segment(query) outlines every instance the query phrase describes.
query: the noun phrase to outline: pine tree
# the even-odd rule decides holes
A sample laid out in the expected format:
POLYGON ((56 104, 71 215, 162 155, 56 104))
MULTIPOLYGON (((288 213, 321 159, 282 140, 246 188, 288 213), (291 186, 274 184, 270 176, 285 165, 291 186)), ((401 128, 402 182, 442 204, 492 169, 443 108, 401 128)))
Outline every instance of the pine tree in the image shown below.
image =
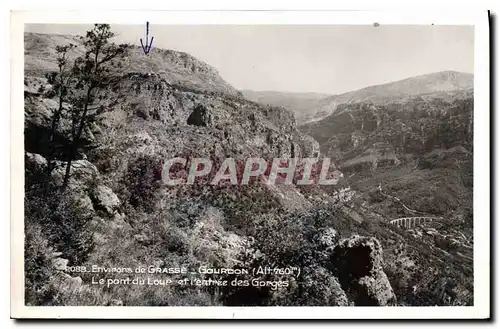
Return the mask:
POLYGON ((71 134, 71 140, 63 185, 63 190, 68 184, 71 171, 71 164, 76 155, 81 147, 82 134, 92 120, 94 114, 97 108, 98 93, 118 82, 122 75, 122 65, 121 60, 126 56, 127 50, 127 45, 123 44, 117 45, 110 40, 116 35, 112 32, 111 33, 109 24, 95 24, 94 28, 87 32, 86 36, 81 38, 82 43, 85 48, 84 54, 76 59, 72 70, 74 86, 74 90, 70 102, 72 106, 71 115, 71 121, 72 125, 71 134))
POLYGON ((63 116, 64 106, 68 98, 68 93, 73 75, 68 56, 70 52, 77 46, 71 43, 69 45, 61 46, 56 46, 58 70, 57 72, 52 72, 46 75, 48 82, 53 86, 53 90, 57 96, 58 100, 58 107, 54 112, 51 119, 51 126, 48 145, 47 166, 47 176, 50 177, 55 165, 54 166, 55 148, 55 138, 58 132, 61 119, 63 116))

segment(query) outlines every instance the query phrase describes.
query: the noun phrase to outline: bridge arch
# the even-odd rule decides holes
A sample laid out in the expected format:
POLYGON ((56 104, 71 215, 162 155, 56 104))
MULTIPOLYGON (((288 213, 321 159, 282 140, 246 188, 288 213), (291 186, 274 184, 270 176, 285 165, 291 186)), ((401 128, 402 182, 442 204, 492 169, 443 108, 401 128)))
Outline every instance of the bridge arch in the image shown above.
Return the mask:
POLYGON ((390 224, 398 227, 402 227, 406 229, 410 229, 422 224, 423 223, 431 222, 436 220, 440 220, 444 219, 440 217, 418 216, 416 217, 403 217, 395 219, 389 221, 390 224))

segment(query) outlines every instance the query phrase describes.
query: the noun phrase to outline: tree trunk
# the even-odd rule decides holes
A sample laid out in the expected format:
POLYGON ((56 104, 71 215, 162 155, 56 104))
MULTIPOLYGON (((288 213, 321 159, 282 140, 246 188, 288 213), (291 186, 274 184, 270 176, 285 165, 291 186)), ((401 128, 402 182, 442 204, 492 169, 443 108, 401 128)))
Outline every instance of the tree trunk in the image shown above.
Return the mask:
MULTIPOLYGON (((91 96, 93 91, 96 86, 94 82, 90 82, 87 92, 84 104, 84 109, 81 117, 79 122, 78 129, 76 133, 73 137, 72 143, 69 150, 69 156, 68 161, 66 167, 65 175, 62 187, 63 190, 68 186, 71 168, 71 164, 78 146, 82 132, 86 123, 86 118, 89 107, 89 104, 91 100, 91 96)), ((99 55, 101 46, 97 46, 95 51, 93 71, 94 77, 97 73, 99 68, 99 55)), ((102 36, 103 31, 100 35, 102 36)))
POLYGON ((49 178, 54 168, 54 163, 55 145, 55 141, 54 143, 56 133, 58 128, 63 108, 63 97, 64 96, 60 95, 59 106, 58 110, 56 110, 52 119, 51 130, 49 140, 49 148, 47 158, 47 178, 49 178))
POLYGON ((69 153, 68 160, 66 166, 65 174, 63 183, 62 187, 63 191, 67 186, 69 182, 70 173, 71 169, 71 164, 73 159, 85 125, 86 123, 86 118, 88 110, 90 100, 92 92, 94 88, 93 86, 89 86, 87 93, 83 112, 79 122, 78 129, 76 133, 73 137, 73 139, 69 149, 69 153))

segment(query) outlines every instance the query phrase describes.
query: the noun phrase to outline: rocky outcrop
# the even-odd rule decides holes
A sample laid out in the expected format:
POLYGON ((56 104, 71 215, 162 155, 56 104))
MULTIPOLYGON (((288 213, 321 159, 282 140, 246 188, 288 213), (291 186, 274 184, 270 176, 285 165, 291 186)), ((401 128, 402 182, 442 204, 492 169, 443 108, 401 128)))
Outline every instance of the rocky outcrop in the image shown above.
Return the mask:
POLYGON ((91 191, 90 195, 95 211, 100 210, 104 211, 108 215, 113 215, 120 205, 120 200, 116 195, 109 187, 102 185, 98 185, 91 191))
POLYGON ((332 270, 338 277, 342 287, 346 292, 348 297, 355 302, 356 305, 365 306, 380 306, 395 305, 396 301, 396 297, 387 277, 382 268, 383 262, 383 250, 378 240, 374 238, 363 237, 354 235, 350 238, 342 240, 335 248, 330 258, 332 270))
MULTIPOLYGON (((52 124, 53 113, 59 110, 59 105, 56 99, 48 97, 43 93, 38 94, 31 94, 25 95, 25 131, 25 147, 26 151, 47 156, 52 152, 55 158, 62 160, 67 159, 68 151, 68 146, 72 143, 71 134, 71 122, 67 114, 61 116, 59 123, 55 128, 53 139, 53 150, 49 150, 48 146, 52 133, 52 124)), ((79 146, 87 148, 96 142, 95 134, 98 127, 93 124, 83 130, 82 135, 79 142, 79 146)), ((66 112, 70 110, 70 106, 64 102, 62 111, 66 112)), ((77 158, 81 158, 81 154, 76 154, 77 158)), ((30 81, 32 77, 25 78, 30 81)))
POLYGON ((195 254, 203 255, 203 257, 210 257, 217 260, 220 263, 227 267, 239 266, 242 265, 240 260, 243 256, 252 246, 252 241, 246 237, 238 235, 233 232, 225 230, 222 225, 224 222, 224 216, 223 212, 216 208, 212 207, 207 207, 201 211, 200 215, 189 234, 190 240, 189 244, 195 254))
MULTIPOLYGON (((71 173, 69 181, 69 186, 77 188, 82 185, 89 185, 98 178, 99 172, 96 167, 92 163, 87 160, 76 160, 71 163, 71 173)), ((63 184, 66 168, 67 162, 61 161, 56 161, 55 167, 52 173, 52 177, 55 183, 59 186, 63 184)))
POLYGON ((187 125, 203 126, 205 127, 211 125, 213 121, 208 109, 205 106, 199 105, 193 111, 190 115, 187 120, 187 125))
POLYGON ((337 231, 329 226, 317 231, 312 237, 312 246, 314 250, 309 256, 305 256, 301 265, 301 273, 299 277, 291 279, 290 285, 287 291, 278 291, 272 294, 277 304, 319 306, 387 306, 396 304, 396 298, 388 279, 383 269, 382 249, 377 239, 355 235, 339 242, 340 237, 337 231))
POLYGON ((44 174, 42 172, 46 171, 47 165, 47 161, 42 155, 34 153, 26 152, 25 153, 25 172, 27 177, 31 177, 35 179, 39 176, 44 174))
POLYGON ((320 148, 319 144, 315 139, 308 135, 301 133, 297 135, 299 140, 298 143, 303 153, 303 157, 310 158, 315 158, 319 157, 320 153, 320 148))
POLYGON ((303 297, 304 305, 311 306, 348 306, 352 305, 343 289, 342 288, 337 278, 333 276, 331 272, 322 267, 309 269, 309 270, 302 282, 302 288, 304 289, 305 293, 303 297))
MULTIPOLYGON (((87 160, 74 160, 71 165, 71 174, 69 182, 69 187, 77 187, 81 185, 89 185, 98 178, 99 172, 95 166, 87 160)), ((40 154, 25 152, 25 166, 28 173, 34 176, 42 177, 47 167, 47 159, 40 154)), ((54 167, 51 173, 54 184, 61 186, 63 182, 65 174, 67 162, 56 160, 54 162, 54 167)))
POLYGON ((52 254, 51 264, 54 274, 52 278, 54 284, 58 285, 60 289, 66 293, 74 293, 79 290, 82 285, 82 281, 81 277, 73 277, 67 273, 68 259, 60 258, 61 254, 60 252, 56 252, 52 254))
MULTIPOLYGON (((99 183, 101 179, 98 169, 90 162, 86 160, 77 160, 72 162, 71 169, 71 174, 65 194, 69 196, 76 201, 86 213, 93 214, 97 211, 106 216, 112 216, 117 215, 121 203, 117 195, 108 187, 99 183)), ((41 179, 46 175, 47 161, 42 155, 26 152, 25 155, 25 162, 27 177, 29 179, 41 179)), ((62 187, 67 163, 62 161, 55 161, 55 166, 51 174, 53 183, 62 187)))

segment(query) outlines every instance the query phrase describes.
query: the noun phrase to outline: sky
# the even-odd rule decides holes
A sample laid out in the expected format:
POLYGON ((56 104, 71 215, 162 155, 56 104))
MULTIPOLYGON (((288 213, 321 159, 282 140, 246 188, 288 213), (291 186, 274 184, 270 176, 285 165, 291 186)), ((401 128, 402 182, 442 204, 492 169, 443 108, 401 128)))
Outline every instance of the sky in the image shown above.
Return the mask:
MULTIPOLYGON (((238 89, 246 89, 262 91, 309 92, 336 94, 423 74, 447 70, 473 73, 474 63, 474 30, 472 26, 412 25, 385 26, 361 25, 342 26, 338 25, 158 25, 150 24, 150 36, 154 36, 153 51, 155 47, 184 51, 216 68, 223 79, 238 89)), ((32 24, 25 27, 26 32, 65 34, 84 34, 92 25, 32 24)), ((125 42, 140 45, 140 39, 145 37, 145 25, 111 25, 111 30, 117 34, 117 42, 125 42)))

